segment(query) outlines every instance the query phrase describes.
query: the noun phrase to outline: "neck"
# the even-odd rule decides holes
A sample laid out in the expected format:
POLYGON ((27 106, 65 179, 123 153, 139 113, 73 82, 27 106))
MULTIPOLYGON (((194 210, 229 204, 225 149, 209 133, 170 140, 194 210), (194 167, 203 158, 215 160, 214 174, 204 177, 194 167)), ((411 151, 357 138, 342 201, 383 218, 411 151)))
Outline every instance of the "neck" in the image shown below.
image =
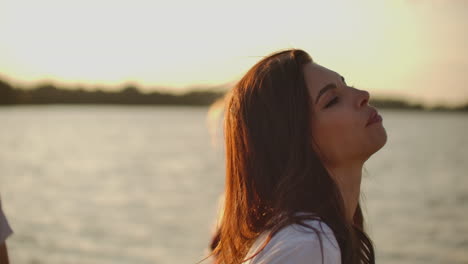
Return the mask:
POLYGON ((362 173, 363 163, 356 163, 345 166, 339 166, 330 168, 331 175, 336 181, 341 192, 342 196, 344 200, 345 211, 347 219, 352 222, 357 205, 359 201, 361 180, 362 173))

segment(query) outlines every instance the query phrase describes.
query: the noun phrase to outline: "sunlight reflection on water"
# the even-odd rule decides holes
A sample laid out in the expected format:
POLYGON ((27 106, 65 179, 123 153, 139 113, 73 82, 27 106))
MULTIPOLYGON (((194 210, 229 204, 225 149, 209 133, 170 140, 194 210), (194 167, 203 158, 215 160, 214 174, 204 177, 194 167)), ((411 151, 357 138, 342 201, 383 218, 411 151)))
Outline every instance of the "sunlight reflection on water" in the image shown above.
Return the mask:
MULTIPOLYGON (((219 195, 222 191, 224 178, 224 163, 222 150, 212 148, 205 121, 206 107, 133 107, 111 106, 31 106, 0 108, 0 144, 2 148, 0 152, 0 190, 4 207, 15 233, 8 241, 12 263, 194 263, 202 258, 209 240, 219 195)), ((452 113, 426 113, 399 111, 381 111, 388 136, 387 145, 367 162, 363 185, 365 200, 364 209, 369 221, 369 232, 375 243, 378 263, 468 263, 468 181, 466 176, 468 151, 468 115, 452 113)))

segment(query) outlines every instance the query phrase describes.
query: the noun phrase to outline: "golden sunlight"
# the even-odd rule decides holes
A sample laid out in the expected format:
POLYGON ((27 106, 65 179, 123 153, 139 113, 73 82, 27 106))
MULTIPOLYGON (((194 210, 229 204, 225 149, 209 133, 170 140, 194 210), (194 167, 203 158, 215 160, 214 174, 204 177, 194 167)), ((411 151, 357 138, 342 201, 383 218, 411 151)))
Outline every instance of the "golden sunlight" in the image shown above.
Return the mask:
MULTIPOLYGON (((275 1, 239 1, 224 3, 217 1, 96 1, 92 0, 72 1, 49 0, 39 1, 17 0, 3 0, 0 4, 0 78, 19 83, 34 84, 40 81, 47 81, 73 86, 93 87, 97 85, 114 86, 132 82, 148 90, 155 86, 176 89, 192 86, 200 87, 231 82, 237 79, 262 56, 279 49, 300 48, 307 50, 316 61, 345 75, 351 84, 386 94, 401 94, 418 97, 422 91, 432 91, 426 96, 428 101, 441 96, 450 101, 468 94, 458 89, 454 96, 443 95, 437 87, 427 83, 420 84, 422 88, 414 88, 419 78, 426 72, 432 72, 439 61, 443 61, 447 67, 467 67, 468 59, 466 54, 459 54, 460 50, 446 49, 448 44, 435 41, 438 34, 454 38, 453 42, 463 43, 468 38, 446 28, 463 28, 468 20, 457 14, 464 10, 453 1, 444 1, 370 0, 291 1, 287 4, 275 1), (438 8, 441 12, 432 12, 431 8, 438 8)), ((443 79, 463 78, 446 71, 443 79)))

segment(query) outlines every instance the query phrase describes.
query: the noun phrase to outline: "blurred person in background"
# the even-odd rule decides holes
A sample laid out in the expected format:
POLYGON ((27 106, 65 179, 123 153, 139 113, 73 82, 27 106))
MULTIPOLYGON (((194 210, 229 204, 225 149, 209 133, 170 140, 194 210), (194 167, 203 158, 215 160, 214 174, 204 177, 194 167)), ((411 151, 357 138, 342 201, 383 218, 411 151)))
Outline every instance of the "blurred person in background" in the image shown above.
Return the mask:
POLYGON ((252 67, 225 98, 224 132, 226 152, 226 176, 224 204, 217 230, 210 244, 215 262, 227 264, 240 263, 260 264, 339 263, 353 264, 362 263, 375 263, 374 247, 364 228, 364 218, 359 201, 362 170, 365 161, 386 144, 387 136, 381 117, 373 106, 369 106, 369 93, 347 85, 344 78, 340 74, 313 62, 311 57, 303 50, 293 49, 275 53, 263 59, 252 67))
POLYGON ((1 242, 0 249, 0 264, 8 264, 9 262, 8 253, 6 243, 6 239, 13 233, 11 228, 5 215, 2 209, 1 203, 1 199, 0 201, 0 244, 1 242))

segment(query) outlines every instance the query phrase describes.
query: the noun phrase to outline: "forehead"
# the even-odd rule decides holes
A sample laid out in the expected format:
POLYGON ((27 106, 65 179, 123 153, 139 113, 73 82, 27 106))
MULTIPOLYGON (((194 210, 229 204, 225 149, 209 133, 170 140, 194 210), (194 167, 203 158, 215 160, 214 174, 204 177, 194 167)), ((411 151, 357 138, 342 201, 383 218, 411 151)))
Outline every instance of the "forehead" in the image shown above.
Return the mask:
POLYGON ((327 68, 315 63, 309 63, 304 66, 304 74, 306 83, 309 91, 312 98, 315 98, 321 88, 322 88, 328 84, 333 83, 337 85, 342 81, 341 76, 337 73, 327 68))

